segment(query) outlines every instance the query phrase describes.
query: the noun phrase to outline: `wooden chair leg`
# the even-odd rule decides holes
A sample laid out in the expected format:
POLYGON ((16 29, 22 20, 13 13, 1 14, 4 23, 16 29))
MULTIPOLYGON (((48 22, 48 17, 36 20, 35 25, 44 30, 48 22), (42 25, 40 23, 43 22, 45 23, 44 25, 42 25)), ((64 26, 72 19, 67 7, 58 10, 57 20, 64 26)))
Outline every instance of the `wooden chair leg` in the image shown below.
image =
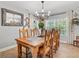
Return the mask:
POLYGON ((26 59, 28 57, 28 53, 27 52, 28 52, 28 48, 26 47, 26 59))
POLYGON ((77 44, 77 42, 75 41, 73 41, 73 46, 76 46, 77 44))
POLYGON ((79 42, 76 42, 76 46, 79 47, 79 42))
POLYGON ((53 50, 51 48, 49 57, 52 58, 53 58, 53 50))

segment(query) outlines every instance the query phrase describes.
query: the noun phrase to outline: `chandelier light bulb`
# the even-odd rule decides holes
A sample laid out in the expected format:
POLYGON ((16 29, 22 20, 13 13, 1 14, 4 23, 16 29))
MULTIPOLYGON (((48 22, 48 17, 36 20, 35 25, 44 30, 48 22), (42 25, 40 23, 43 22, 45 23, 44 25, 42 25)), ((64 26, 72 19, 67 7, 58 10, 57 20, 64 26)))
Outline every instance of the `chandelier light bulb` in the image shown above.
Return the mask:
POLYGON ((50 12, 52 11, 48 11, 48 14, 52 13, 50 12))
POLYGON ((50 16, 50 14, 47 15, 50 16))
POLYGON ((51 11, 48 11, 48 16, 50 16, 51 11))
POLYGON ((38 14, 37 10, 35 13, 38 14))
POLYGON ((37 15, 38 16, 39 16, 38 12, 37 15))
POLYGON ((44 17, 44 14, 42 14, 42 17, 44 17))
POLYGON ((42 12, 44 12, 44 9, 42 9, 42 12))

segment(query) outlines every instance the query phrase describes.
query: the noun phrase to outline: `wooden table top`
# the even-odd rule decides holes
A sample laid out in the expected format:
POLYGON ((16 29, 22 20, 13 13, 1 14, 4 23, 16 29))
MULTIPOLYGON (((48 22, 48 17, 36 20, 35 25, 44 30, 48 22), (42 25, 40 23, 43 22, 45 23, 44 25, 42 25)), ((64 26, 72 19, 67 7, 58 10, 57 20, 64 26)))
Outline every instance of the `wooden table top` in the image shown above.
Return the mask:
POLYGON ((29 38, 25 39, 27 38, 17 38, 16 41, 19 42, 29 45, 33 47, 36 47, 41 45, 44 44, 44 38, 38 37, 33 37, 29 38))

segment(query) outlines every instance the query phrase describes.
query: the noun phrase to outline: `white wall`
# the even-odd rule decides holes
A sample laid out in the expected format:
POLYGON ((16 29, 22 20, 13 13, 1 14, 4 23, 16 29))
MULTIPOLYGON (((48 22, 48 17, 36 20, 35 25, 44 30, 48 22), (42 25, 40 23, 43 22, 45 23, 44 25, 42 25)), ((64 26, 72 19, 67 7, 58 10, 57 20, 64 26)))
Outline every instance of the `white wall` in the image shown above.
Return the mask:
MULTIPOLYGON (((20 13, 24 14, 24 18, 28 16, 27 11, 22 9, 23 8, 19 8, 15 6, 16 7, 9 6, 11 5, 0 4, 0 50, 4 49, 11 46, 16 45, 15 37, 16 38, 20 37, 19 36, 19 30, 18 32, 19 28, 23 27, 21 26, 1 26, 1 19, 2 21, 1 16, 1 8, 5 8, 8 9, 19 12, 20 13)), ((31 21, 35 20, 35 16, 34 18, 31 14, 30 16, 30 21, 33 22, 31 21)), ((32 28, 31 24, 30 25, 32 28)))
POLYGON ((2 21, 1 16, 1 8, 5 8, 16 11, 20 13, 23 13, 24 15, 24 11, 21 11, 23 10, 16 8, 18 7, 11 7, 7 5, 4 5, 0 4, 0 49, 13 45, 17 44, 16 43, 15 38, 17 38, 19 33, 18 30, 21 26, 1 26, 1 19, 2 21))

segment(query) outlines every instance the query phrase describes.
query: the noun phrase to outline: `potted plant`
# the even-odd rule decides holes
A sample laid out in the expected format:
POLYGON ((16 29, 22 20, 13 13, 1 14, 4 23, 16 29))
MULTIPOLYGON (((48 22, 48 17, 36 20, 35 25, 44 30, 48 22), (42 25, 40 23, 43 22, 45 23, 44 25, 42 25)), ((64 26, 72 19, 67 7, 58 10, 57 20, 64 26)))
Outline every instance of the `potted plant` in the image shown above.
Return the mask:
POLYGON ((41 36, 43 34, 44 24, 41 20, 38 25, 40 30, 41 30, 41 36))

